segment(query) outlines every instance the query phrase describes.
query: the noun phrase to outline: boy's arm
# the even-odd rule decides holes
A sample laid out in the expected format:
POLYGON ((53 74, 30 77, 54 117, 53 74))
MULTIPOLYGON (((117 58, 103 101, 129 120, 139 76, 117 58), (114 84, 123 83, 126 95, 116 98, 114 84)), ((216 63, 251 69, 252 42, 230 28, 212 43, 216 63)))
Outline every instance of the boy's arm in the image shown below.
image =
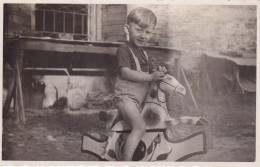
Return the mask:
POLYGON ((156 71, 150 74, 136 71, 132 70, 128 67, 121 67, 120 70, 122 77, 128 80, 138 82, 155 81, 160 80, 165 74, 164 72, 160 71, 156 71))

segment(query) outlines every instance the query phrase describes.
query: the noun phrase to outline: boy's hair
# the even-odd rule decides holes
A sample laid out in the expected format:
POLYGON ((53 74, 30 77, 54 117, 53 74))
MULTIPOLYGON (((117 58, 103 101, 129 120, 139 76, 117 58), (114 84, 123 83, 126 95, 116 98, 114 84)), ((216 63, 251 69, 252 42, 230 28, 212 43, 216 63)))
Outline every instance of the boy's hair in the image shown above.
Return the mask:
POLYGON ((149 9, 142 7, 140 7, 135 9, 130 12, 127 18, 127 24, 131 23, 132 22, 133 22, 139 25, 140 27, 145 28, 146 28, 153 24, 154 25, 158 24, 157 23, 157 18, 153 12, 149 9))

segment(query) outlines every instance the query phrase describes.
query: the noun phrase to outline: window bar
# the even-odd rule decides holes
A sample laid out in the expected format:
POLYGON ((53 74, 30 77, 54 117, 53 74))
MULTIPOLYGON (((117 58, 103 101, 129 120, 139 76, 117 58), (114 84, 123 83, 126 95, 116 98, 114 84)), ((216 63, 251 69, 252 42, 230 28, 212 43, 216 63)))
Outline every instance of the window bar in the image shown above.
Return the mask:
POLYGON ((75 13, 73 11, 73 35, 75 32, 75 13))
POLYGON ((63 14, 63 33, 65 33, 65 11, 63 14))
POLYGON ((82 36, 84 33, 84 15, 81 15, 82 19, 81 18, 82 22, 82 36))
MULTIPOLYGON (((91 32, 90 28, 90 25, 91 21, 90 23, 91 17, 90 19, 91 15, 90 14, 88 14, 86 18, 87 25, 86 29, 87 28, 86 32, 88 36, 88 41, 91 41, 90 30, 91 32)), ((88 12, 88 13, 90 13, 89 9, 88 12)))
POLYGON ((55 28, 56 26, 55 27, 55 22, 56 12, 54 11, 53 10, 54 14, 54 24, 53 28, 54 28, 53 32, 56 32, 55 28))
POLYGON ((45 30, 45 10, 43 10, 43 33, 45 30))

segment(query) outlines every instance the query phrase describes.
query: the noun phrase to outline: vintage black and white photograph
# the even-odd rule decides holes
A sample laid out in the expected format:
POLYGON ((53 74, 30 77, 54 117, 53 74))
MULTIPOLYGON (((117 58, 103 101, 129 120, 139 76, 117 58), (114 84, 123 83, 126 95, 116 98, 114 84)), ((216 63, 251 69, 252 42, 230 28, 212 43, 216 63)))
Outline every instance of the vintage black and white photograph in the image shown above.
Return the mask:
POLYGON ((85 1, 82 3, 3 3, 3 24, 2 103, 2 161, 97 161, 180 162, 256 162, 256 100, 257 74, 256 70, 257 30, 257 4, 198 4, 160 4, 96 3, 85 1))

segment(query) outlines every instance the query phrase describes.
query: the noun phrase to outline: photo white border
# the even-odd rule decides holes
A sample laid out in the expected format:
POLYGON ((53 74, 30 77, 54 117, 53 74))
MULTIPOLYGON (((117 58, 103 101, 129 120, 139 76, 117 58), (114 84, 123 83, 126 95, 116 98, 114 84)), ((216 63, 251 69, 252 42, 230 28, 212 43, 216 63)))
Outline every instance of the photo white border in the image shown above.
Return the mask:
MULTIPOLYGON (((138 166, 140 167, 145 166, 156 167, 154 166, 161 167, 218 167, 246 167, 244 166, 253 167, 260 167, 260 130, 259 105, 259 79, 260 73, 258 66, 260 62, 259 58, 257 58, 257 84, 256 107, 256 152, 255 156, 256 160, 255 162, 137 162, 111 162, 107 161, 103 162, 97 161, 1 161, 0 166, 84 166, 99 167, 103 166, 108 167, 117 167, 138 166)), ((192 0, 130 0, 67 0, 47 0, 43 1, 37 0, 25 0, 21 1, 13 0, 1 0, 0 14, 0 21, 3 23, 3 4, 6 3, 71 3, 94 4, 162 4, 185 5, 257 5, 257 35, 258 37, 259 31, 259 21, 258 17, 260 12, 259 5, 260 0, 192 0)), ((3 24, 2 23, 0 29, 1 36, 0 45, 1 45, 0 50, 3 56, 3 24)), ((260 43, 257 36, 257 56, 258 57, 260 43)), ((3 84, 2 77, 3 79, 3 74, 1 71, 0 76, 0 84, 3 84)), ((2 157, 2 147, 0 147, 0 160, 2 157)), ((2 59, 0 59, 1 69, 2 71, 3 64, 2 59)), ((0 128, 0 132, 2 135, 2 128, 0 128)), ((2 143, 2 136, 0 139, 0 143, 2 143)), ((2 101, 2 95, 1 96, 0 101, 2 101)), ((0 114, 2 119, 2 112, 0 114)), ((0 92, 2 94, 2 88, 0 92)), ((2 120, 0 122, 2 126, 2 124, 2 120)), ((2 104, 0 106, 2 109, 2 104)))

